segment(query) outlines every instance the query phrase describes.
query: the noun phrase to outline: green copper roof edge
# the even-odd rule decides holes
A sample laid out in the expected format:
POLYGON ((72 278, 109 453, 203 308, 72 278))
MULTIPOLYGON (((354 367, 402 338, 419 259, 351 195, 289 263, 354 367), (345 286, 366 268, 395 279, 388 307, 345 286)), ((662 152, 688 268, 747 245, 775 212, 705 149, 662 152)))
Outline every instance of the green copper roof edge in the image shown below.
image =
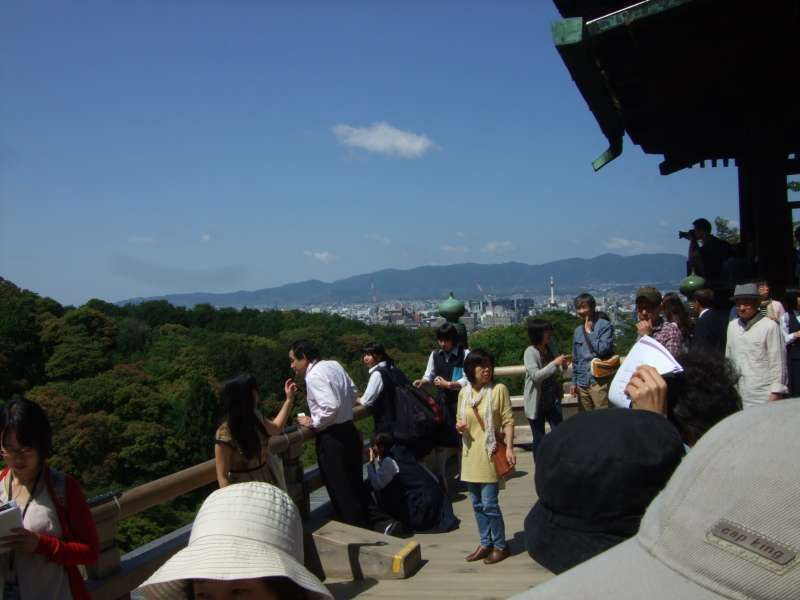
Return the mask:
POLYGON ((552 34, 556 48, 584 100, 609 143, 609 148, 592 162, 592 167, 596 172, 621 154, 624 131, 622 120, 614 103, 612 95, 603 76, 597 69, 589 50, 588 41, 585 37, 585 28, 582 18, 570 18, 552 24, 552 34))
POLYGON ((610 140, 610 147, 596 159, 592 163, 593 170, 596 172, 598 171, 607 164, 622 154, 622 137, 615 140, 610 140))
POLYGON ((650 1, 635 5, 629 8, 620 10, 603 17, 600 17, 586 23, 586 33, 592 36, 599 35, 611 30, 629 25, 639 20, 646 19, 692 2, 703 1, 701 0, 650 0, 650 1))

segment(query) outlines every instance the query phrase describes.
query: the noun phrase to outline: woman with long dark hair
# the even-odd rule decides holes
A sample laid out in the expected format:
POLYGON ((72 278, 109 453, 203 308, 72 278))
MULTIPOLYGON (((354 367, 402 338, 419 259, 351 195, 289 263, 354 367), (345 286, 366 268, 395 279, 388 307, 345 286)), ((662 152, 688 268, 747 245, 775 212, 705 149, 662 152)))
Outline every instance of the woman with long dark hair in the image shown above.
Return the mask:
POLYGON ((291 411, 297 386, 291 378, 286 381, 284 387, 286 398, 277 416, 271 421, 263 418, 258 408, 260 398, 256 379, 251 374, 242 374, 223 383, 221 394, 222 421, 215 434, 215 455, 217 478, 220 488, 236 482, 260 481, 286 488, 280 459, 269 452, 269 436, 281 434, 291 411))
POLYGON ((673 292, 664 294, 662 302, 662 307, 664 319, 677 325, 681 333, 681 347, 683 352, 687 352, 691 345, 691 340, 693 336, 693 326, 688 309, 678 294, 673 292))
POLYGON ((533 452, 535 460, 538 447, 545 434, 545 421, 549 423, 552 430, 562 422, 562 418, 560 401, 562 396, 560 378, 564 368, 569 364, 571 357, 563 354, 557 355, 551 345, 553 325, 541 319, 534 319, 528 323, 528 336, 531 345, 524 352, 525 379, 524 388, 524 411, 530 425, 533 437, 533 452))
POLYGON ((78 567, 96 562, 100 550, 96 527, 85 497, 78 482, 70 476, 50 468, 46 462, 52 451, 52 431, 45 412, 37 403, 16 397, 3 408, 0 423, 0 450, 6 466, 0 473, 0 503, 15 502, 22 525, 11 530, 11 534, 0 538, 0 598, 40 598, 88 600, 90 596, 78 567))

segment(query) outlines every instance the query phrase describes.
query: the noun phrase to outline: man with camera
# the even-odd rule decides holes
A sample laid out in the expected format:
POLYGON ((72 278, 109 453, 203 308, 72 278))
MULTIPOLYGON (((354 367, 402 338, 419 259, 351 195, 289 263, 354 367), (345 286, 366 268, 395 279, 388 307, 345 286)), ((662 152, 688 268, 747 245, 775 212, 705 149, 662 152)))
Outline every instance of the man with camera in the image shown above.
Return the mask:
POLYGON ((694 269, 695 273, 706 279, 706 283, 722 281, 724 277, 724 264, 732 255, 732 249, 729 243, 712 235, 711 223, 705 217, 694 220, 692 230, 678 232, 679 239, 686 239, 690 241, 689 254, 687 269, 689 273, 694 269))

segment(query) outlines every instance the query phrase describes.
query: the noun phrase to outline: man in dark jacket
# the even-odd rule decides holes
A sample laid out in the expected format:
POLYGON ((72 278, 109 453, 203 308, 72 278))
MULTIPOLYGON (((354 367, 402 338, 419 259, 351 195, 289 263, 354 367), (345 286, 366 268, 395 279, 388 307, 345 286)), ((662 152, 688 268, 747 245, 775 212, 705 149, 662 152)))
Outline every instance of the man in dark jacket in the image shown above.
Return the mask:
POLYGON ((696 319, 692 344, 692 349, 700 349, 713 352, 724 357, 729 317, 729 310, 714 306, 714 292, 710 289, 705 288, 696 291, 692 298, 692 306, 696 319))
POLYGON ((690 233, 689 238, 691 243, 690 248, 691 262, 697 275, 704 277, 707 283, 722 281, 726 278, 724 270, 725 264, 732 255, 731 245, 711 234, 712 227, 710 222, 702 217, 693 222, 693 229, 690 233))

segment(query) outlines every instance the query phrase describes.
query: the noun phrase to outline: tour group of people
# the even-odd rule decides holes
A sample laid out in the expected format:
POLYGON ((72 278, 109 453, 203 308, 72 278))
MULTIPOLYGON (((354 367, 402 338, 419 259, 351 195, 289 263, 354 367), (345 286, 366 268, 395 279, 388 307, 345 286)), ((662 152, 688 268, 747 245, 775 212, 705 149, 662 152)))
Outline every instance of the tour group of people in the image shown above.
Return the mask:
MULTIPOLYGON (((498 494, 517 461, 509 389, 494 379, 495 359, 488 350, 465 348, 454 325, 446 323, 435 330, 439 348, 431 352, 425 372, 413 381, 400 371, 382 345, 370 342, 362 351, 370 376, 362 394, 339 362, 324 359, 312 342, 296 341, 287 354, 295 376, 283 384, 284 401, 273 419, 261 415, 258 382, 246 373, 224 383, 220 392, 221 421, 214 435, 216 472, 220 489, 208 497, 197 515, 189 544, 142 585, 141 592, 151 598, 216 598, 237 593, 259 598, 331 598, 329 591, 303 565, 302 522, 287 493, 281 460, 269 451, 269 437, 281 434, 289 421, 302 378, 309 414, 298 414, 297 425, 315 431, 317 460, 335 517, 342 522, 396 535, 418 531, 446 532, 459 526, 445 482, 427 466, 423 454, 434 447, 458 448, 460 480, 472 503, 478 530, 478 545, 464 560, 495 564, 511 555, 498 494), (419 391, 433 400, 438 426, 428 444, 395 436, 400 389, 419 391), (367 480, 363 478, 364 442, 352 419, 357 404, 372 407, 376 430, 368 447, 367 480)), ((775 302, 765 281, 737 285, 733 295, 734 313, 708 288, 694 292, 689 308, 677 297, 646 286, 636 292, 637 334, 655 339, 682 365, 681 373, 662 374, 646 364, 636 370, 625 389, 633 410, 609 408, 609 385, 618 366, 612 322, 588 292, 575 297, 574 306, 581 321, 573 333, 571 355, 555 351, 552 325, 541 318, 528 321, 529 346, 524 350, 524 412, 532 429, 537 499, 524 521, 524 540, 530 557, 557 574, 570 570, 616 546, 624 547, 649 521, 652 500, 674 479, 700 467, 685 465, 698 443, 715 425, 742 411, 796 394, 800 383, 800 307, 795 289, 786 303, 775 302), (577 398, 579 415, 562 423, 562 376, 572 365, 569 392, 577 398)), ((4 598, 89 598, 78 565, 92 564, 99 554, 98 534, 79 483, 47 465, 53 436, 45 412, 34 402, 17 397, 4 406, 0 426, 0 450, 7 466, 0 474, 1 509, 19 511, 19 525, 0 537, 0 577, 4 598)))

